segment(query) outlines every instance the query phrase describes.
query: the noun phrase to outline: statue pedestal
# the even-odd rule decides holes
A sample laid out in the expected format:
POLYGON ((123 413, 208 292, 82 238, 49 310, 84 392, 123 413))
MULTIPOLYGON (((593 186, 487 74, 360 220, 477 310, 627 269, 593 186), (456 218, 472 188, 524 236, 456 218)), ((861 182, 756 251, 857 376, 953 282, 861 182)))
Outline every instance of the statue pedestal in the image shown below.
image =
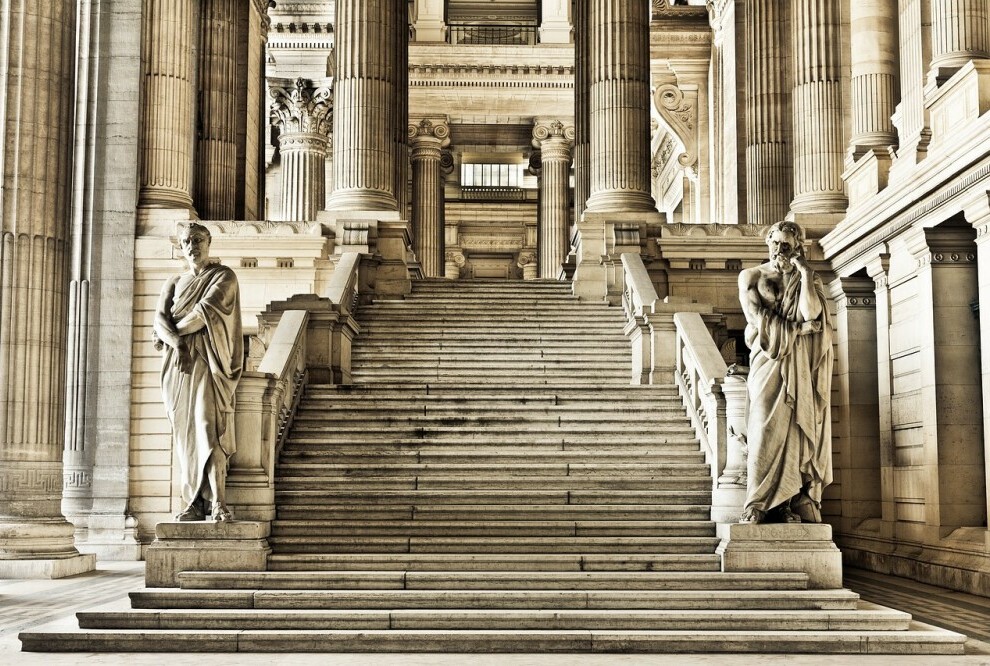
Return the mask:
POLYGON ((270 523, 245 521, 218 522, 201 521, 197 522, 171 522, 159 523, 156 527, 156 539, 146 550, 146 587, 178 587, 178 573, 185 571, 211 571, 220 572, 243 571, 266 571, 267 559, 271 551, 267 539, 270 532, 270 523))
POLYGON ((836 589, 842 587, 842 566, 841 553, 832 540, 831 525, 803 523, 799 524, 733 524, 728 526, 728 537, 724 538, 717 551, 722 558, 722 570, 726 572, 803 572, 809 575, 809 589, 836 589))

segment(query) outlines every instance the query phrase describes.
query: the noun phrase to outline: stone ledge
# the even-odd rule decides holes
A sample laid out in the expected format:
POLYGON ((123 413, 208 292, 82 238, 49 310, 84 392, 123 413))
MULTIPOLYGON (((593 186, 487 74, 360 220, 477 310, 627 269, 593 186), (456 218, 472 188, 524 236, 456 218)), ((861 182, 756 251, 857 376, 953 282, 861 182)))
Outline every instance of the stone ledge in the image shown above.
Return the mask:
POLYGON ((78 556, 60 559, 18 560, 0 560, 0 579, 56 579, 74 576, 95 570, 96 562, 96 556, 92 554, 84 554, 78 556))

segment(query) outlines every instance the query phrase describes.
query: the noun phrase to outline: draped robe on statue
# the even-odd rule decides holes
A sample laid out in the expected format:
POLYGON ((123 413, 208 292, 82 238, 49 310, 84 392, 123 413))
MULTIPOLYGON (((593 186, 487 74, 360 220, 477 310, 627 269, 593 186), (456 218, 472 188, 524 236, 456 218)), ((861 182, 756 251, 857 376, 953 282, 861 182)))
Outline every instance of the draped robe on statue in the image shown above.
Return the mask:
POLYGON ((814 292, 821 305, 821 332, 798 336, 801 319, 799 312, 802 279, 797 270, 783 274, 783 294, 775 310, 760 308, 758 323, 746 326, 746 341, 751 350, 751 364, 748 382, 750 405, 747 433, 748 451, 748 483, 746 511, 753 509, 765 512, 788 501, 804 488, 811 499, 820 503, 823 488, 832 482, 830 403, 830 386, 833 361, 832 334, 828 305, 821 280, 815 275, 814 292))
POLYGON ((174 446, 179 462, 182 498, 188 505, 199 497, 208 502, 215 501, 206 476, 206 467, 214 451, 219 455, 215 463, 223 466, 235 450, 233 426, 235 389, 242 371, 243 351, 238 285, 235 273, 228 267, 214 263, 207 265, 199 275, 185 275, 177 282, 171 300, 170 316, 176 324, 191 313, 195 313, 206 323, 202 329, 185 337, 192 357, 192 368, 190 373, 181 372, 176 350, 166 345, 161 376, 162 390, 167 413, 172 426, 174 446), (227 458, 218 458, 221 452, 227 458))

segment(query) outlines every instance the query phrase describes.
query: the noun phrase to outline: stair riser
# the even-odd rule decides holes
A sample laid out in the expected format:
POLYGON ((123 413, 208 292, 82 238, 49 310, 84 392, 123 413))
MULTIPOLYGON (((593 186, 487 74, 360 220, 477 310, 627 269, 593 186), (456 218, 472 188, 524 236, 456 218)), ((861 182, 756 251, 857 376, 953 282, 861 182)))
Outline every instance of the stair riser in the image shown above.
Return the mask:
POLYGON ((528 491, 507 495, 500 491, 456 491, 401 490, 373 491, 343 490, 331 493, 328 488, 315 490, 276 491, 276 498, 280 505, 291 506, 292 502, 310 504, 314 499, 325 500, 328 505, 345 503, 352 504, 378 501, 382 504, 409 503, 419 506, 430 505, 445 507, 452 505, 476 505, 507 504, 514 502, 521 506, 555 503, 566 506, 635 504, 664 506, 679 505, 697 505, 710 503, 710 489, 702 491, 643 492, 637 491, 528 491))
POLYGON ((678 511, 675 507, 659 509, 648 507, 638 511, 629 510, 623 511, 592 510, 571 512, 557 511, 548 509, 531 510, 521 507, 518 511, 493 513, 480 509, 474 512, 454 509, 423 506, 391 509, 379 507, 360 510, 348 509, 334 510, 328 506, 293 509, 291 505, 278 507, 278 517, 282 520, 305 520, 322 521, 345 520, 378 521, 387 520, 398 521, 418 519, 444 521, 530 521, 543 519, 548 520, 613 521, 672 520, 700 521, 708 519, 710 512, 707 507, 678 511))

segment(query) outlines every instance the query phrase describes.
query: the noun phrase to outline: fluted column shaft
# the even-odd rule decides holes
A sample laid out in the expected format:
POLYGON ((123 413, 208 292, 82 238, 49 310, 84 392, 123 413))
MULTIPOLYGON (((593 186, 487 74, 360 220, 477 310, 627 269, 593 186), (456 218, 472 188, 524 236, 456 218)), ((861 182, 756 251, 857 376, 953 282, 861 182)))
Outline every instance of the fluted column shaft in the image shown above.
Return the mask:
POLYGON ((239 79, 237 69, 237 0, 200 0, 199 108, 195 174, 195 206, 202 220, 234 220, 237 200, 237 137, 236 116, 239 79))
POLYGON ((442 148, 449 143, 449 127, 442 123, 435 124, 429 120, 424 120, 417 124, 408 126, 408 132, 412 166, 413 188, 412 213, 413 247, 421 266, 424 277, 433 278, 445 277, 445 252, 443 214, 443 192, 441 174, 442 148))
POLYGON ((897 133, 891 119, 899 99, 899 50, 897 40, 898 12, 897 0, 858 0, 850 4, 852 73, 851 82, 852 112, 852 133, 850 144, 854 155, 872 147, 884 147, 896 144, 897 133))
POLYGON ((574 133, 574 127, 565 127, 559 120, 548 124, 538 124, 534 129, 533 144, 541 149, 539 237, 538 241, 539 255, 539 273, 541 278, 555 279, 569 251, 569 209, 568 204, 570 164, 574 133))
POLYGON ((749 84, 746 88, 746 109, 748 136, 746 155, 747 181, 747 217, 750 224, 772 224, 784 219, 789 210, 793 194, 792 135, 792 115, 790 81, 790 55, 786 46, 790 28, 789 6, 776 0, 752 0, 745 13, 746 49, 746 73, 749 84))
POLYGON ((990 34, 988 34, 988 3, 984 0, 931 0, 932 36, 932 69, 957 69, 972 59, 985 59, 990 57, 990 34))
POLYGON ((575 54, 574 84, 575 88, 575 141, 573 150, 574 168, 574 221, 580 221, 586 206, 590 191, 589 137, 590 133, 589 98, 589 53, 588 14, 590 10, 589 0, 577 0, 574 9, 574 32, 575 54))
POLYGON ((77 4, 71 0, 12 0, 0 6, 0 24, 4 30, 0 58, 4 71, 1 112, 4 132, 0 234, 0 572, 10 560, 69 559, 79 556, 73 544, 73 527, 61 514, 67 322, 68 249, 70 221, 74 51, 77 4))
POLYGON ((590 191, 586 209, 590 212, 647 212, 656 210, 651 193, 650 170, 650 74, 649 29, 651 5, 623 0, 584 1, 588 3, 586 32, 589 36, 590 150, 590 191))
POLYGON ((794 198, 791 209, 798 213, 843 213, 846 206, 842 180, 844 147, 842 137, 840 33, 839 29, 839 0, 791 0, 795 87, 793 92, 794 142, 794 198))
POLYGON ((142 43, 143 89, 141 133, 141 172, 139 202, 140 207, 192 209, 193 169, 195 146, 196 80, 195 42, 199 33, 197 0, 145 0, 142 43))
POLYGON ((294 82, 273 79, 271 88, 272 106, 271 113, 272 121, 279 129, 279 148, 281 160, 281 189, 282 219, 286 221, 305 221, 316 220, 317 212, 323 209, 326 201, 326 162, 331 110, 330 80, 312 81, 297 78, 294 82))
MULTIPOLYGON (((400 80, 408 77, 408 67, 402 67, 396 52, 407 39, 404 4, 393 0, 336 0, 335 33, 337 59, 333 127, 333 148, 334 190, 328 207, 334 210, 394 211, 398 209, 397 192, 397 170, 399 130, 396 125, 405 108, 400 80)), ((401 133, 405 133, 407 123, 401 123, 401 133)))
POLYGON ((931 0, 899 0, 899 47, 901 97, 898 116, 896 120, 900 145, 899 158, 904 157, 911 151, 924 152, 930 138, 924 92, 926 74, 929 70, 931 58, 931 0))

